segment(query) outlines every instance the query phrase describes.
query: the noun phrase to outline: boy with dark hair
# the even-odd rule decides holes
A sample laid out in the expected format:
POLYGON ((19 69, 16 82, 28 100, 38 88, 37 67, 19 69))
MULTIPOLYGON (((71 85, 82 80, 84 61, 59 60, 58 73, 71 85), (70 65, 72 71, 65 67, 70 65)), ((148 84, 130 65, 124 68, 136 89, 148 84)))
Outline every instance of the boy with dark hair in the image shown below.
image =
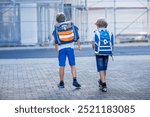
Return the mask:
POLYGON ((95 23, 97 27, 97 30, 95 31, 94 40, 92 43, 92 46, 95 51, 96 58, 97 70, 99 73, 100 78, 98 82, 99 84, 99 86, 103 92, 107 92, 106 77, 106 72, 108 63, 109 55, 113 56, 112 55, 112 52, 114 43, 114 39, 113 35, 109 30, 108 32, 107 26, 108 26, 107 22, 103 19, 98 19, 96 23, 95 23))
POLYGON ((64 74, 66 59, 67 56, 68 58, 69 64, 71 68, 71 71, 73 79, 73 86, 74 86, 78 88, 82 86, 78 83, 76 75, 75 61, 74 48, 74 42, 77 42, 78 48, 80 51, 80 44, 79 40, 78 27, 77 27, 71 22, 66 22, 66 18, 64 14, 65 13, 58 13, 56 17, 57 24, 55 26, 55 31, 54 29, 53 33, 55 44, 55 48, 58 56, 59 64, 59 71, 60 83, 58 85, 59 88, 64 88, 64 74))

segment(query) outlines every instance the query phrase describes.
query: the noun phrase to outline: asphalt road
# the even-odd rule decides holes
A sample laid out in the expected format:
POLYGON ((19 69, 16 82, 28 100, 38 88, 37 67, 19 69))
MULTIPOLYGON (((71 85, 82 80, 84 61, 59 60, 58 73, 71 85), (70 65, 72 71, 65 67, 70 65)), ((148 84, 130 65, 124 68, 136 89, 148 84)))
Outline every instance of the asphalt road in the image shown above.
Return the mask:
MULTIPOLYGON (((45 49, 41 48, 42 49, 38 48, 39 49, 20 49, 14 50, 16 49, 10 50, 0 50, 0 59, 15 59, 32 58, 54 58, 56 57, 56 53, 54 48, 43 48, 45 49)), ((129 55, 150 55, 150 46, 138 46, 132 47, 128 46, 130 47, 115 47, 114 51, 114 55, 116 56, 129 55)), ((92 56, 94 55, 94 51, 90 48, 82 48, 81 52, 76 49, 75 48, 75 53, 77 57, 87 57, 92 56)))

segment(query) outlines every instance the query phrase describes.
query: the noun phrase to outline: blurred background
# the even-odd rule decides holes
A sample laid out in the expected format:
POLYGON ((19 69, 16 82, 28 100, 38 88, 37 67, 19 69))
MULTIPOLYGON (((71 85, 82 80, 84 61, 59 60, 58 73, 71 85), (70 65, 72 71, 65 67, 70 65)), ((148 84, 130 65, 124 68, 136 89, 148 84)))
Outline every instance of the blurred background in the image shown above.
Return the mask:
POLYGON ((140 42, 144 42, 146 43, 150 42, 150 0, 125 0, 127 1, 121 0, 0 0, 0 46, 13 46, 34 45, 45 46, 49 45, 48 37, 51 37, 52 33, 54 29, 54 25, 56 24, 55 17, 58 12, 63 12, 66 14, 67 20, 72 20, 79 28, 80 37, 82 43, 90 43, 93 38, 93 32, 96 28, 95 23, 98 18, 105 18, 108 22, 108 27, 115 35, 116 39, 116 43, 140 42))

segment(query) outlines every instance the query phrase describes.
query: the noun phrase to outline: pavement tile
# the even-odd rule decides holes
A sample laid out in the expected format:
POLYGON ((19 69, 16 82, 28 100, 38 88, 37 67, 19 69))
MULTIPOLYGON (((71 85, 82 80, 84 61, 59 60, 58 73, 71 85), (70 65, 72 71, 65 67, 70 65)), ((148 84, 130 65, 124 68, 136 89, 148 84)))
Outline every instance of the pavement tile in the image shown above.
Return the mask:
POLYGON ((150 72, 149 73, 150 65, 150 55, 141 55, 143 56, 137 55, 139 56, 114 56, 115 62, 110 59, 108 67, 107 76, 108 93, 102 93, 98 86, 98 80, 99 76, 96 70, 96 65, 94 57, 77 57, 76 60, 77 76, 78 80, 82 86, 80 89, 76 89, 72 84, 72 78, 70 70, 68 63, 65 69, 65 89, 60 89, 56 86, 59 82, 59 79, 57 62, 57 58, 43 59, 12 59, 8 60, 2 59, 0 61, 0 99, 3 100, 58 100, 56 99, 63 100, 112 100, 110 99, 118 100, 122 99, 123 100, 145 100, 143 99, 150 100, 150 72))

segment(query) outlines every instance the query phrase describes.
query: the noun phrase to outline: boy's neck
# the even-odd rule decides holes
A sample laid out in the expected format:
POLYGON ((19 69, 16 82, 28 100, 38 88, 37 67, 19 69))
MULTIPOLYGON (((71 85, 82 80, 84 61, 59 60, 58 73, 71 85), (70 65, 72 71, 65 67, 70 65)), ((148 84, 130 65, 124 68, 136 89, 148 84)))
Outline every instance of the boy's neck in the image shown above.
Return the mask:
POLYGON ((99 27, 98 30, 107 29, 106 27, 99 27))

